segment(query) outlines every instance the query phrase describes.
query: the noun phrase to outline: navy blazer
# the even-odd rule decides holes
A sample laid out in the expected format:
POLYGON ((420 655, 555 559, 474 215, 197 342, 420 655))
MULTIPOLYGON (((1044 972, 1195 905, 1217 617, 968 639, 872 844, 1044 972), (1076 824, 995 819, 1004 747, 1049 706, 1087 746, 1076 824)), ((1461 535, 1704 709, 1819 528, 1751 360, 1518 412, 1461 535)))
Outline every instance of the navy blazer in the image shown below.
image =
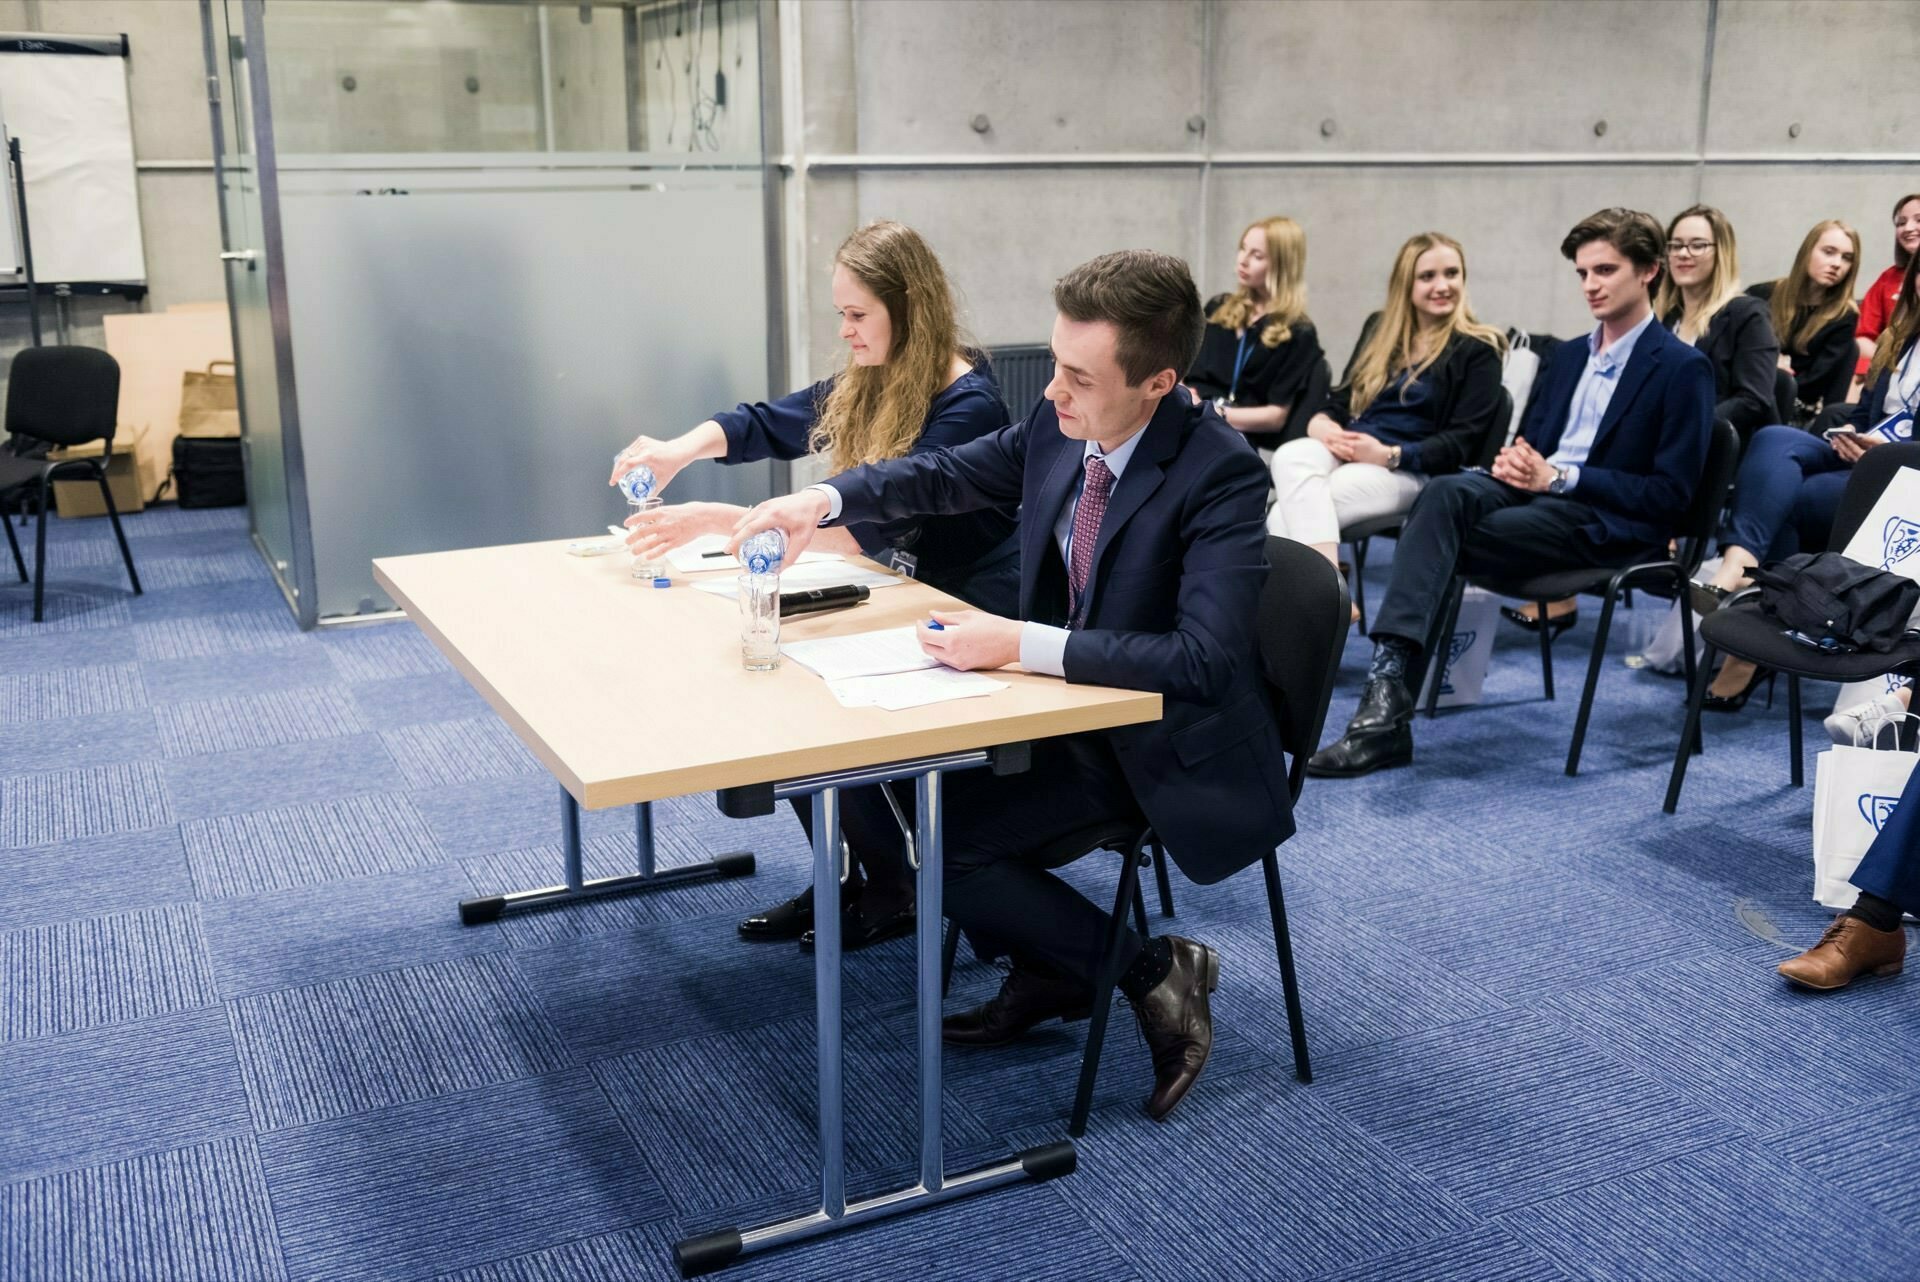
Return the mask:
MULTIPOLYGON (((1164 697, 1161 721, 1103 731, 1145 815, 1182 871, 1201 884, 1216 882, 1265 856, 1294 832, 1283 750, 1259 662, 1255 623, 1267 569, 1264 558, 1267 470, 1254 450, 1207 405, 1192 405, 1178 389, 1161 401, 1112 491, 1093 555, 1083 621, 1067 641, 1063 668, 1068 682, 1157 691, 1164 697)), ((1043 399, 1022 422, 951 449, 853 469, 830 480, 843 499, 839 522, 887 520, 1022 504, 1020 618, 1048 620, 1056 604, 1044 596, 1042 568, 1061 559, 1053 534, 1056 520, 1077 492, 1085 443, 1062 435, 1053 403, 1043 399)))
MULTIPOLYGON (((1685 512, 1703 473, 1714 421, 1715 389, 1712 365, 1703 353, 1678 339, 1655 319, 1635 343, 1571 496, 1595 509, 1598 520, 1584 528, 1597 544, 1664 545, 1685 512)), ((1544 457, 1553 455, 1566 428, 1573 399, 1591 351, 1586 336, 1558 344, 1543 370, 1520 432, 1544 457)))
POLYGON ((1889 417, 1883 407, 1890 385, 1902 363, 1920 339, 1916 339, 1905 347, 1876 378, 1871 386, 1865 389, 1859 400, 1848 407, 1848 412, 1843 421, 1857 432, 1869 431, 1889 417))

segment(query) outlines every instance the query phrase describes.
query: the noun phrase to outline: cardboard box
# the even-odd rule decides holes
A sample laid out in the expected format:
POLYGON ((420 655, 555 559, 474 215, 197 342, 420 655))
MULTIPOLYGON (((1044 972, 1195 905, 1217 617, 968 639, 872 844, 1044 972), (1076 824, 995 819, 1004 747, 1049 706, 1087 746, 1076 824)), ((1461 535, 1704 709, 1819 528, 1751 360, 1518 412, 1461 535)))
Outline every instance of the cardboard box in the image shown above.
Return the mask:
POLYGON ((112 313, 103 318, 107 349, 121 364, 121 388, 116 420, 122 433, 139 431, 137 456, 141 488, 152 495, 171 468, 171 443, 178 432, 183 373, 204 370, 212 360, 232 360, 231 329, 224 303, 179 305, 162 313, 112 313))
MULTIPOLYGON (((116 433, 112 455, 108 462, 108 484, 117 510, 123 515, 143 510, 145 502, 138 465, 140 433, 116 433)), ((97 483, 91 480, 61 480, 53 484, 56 509, 62 518, 105 517, 107 510, 97 483)), ((103 445, 97 442, 53 451, 48 457, 56 459, 99 457, 103 445)))

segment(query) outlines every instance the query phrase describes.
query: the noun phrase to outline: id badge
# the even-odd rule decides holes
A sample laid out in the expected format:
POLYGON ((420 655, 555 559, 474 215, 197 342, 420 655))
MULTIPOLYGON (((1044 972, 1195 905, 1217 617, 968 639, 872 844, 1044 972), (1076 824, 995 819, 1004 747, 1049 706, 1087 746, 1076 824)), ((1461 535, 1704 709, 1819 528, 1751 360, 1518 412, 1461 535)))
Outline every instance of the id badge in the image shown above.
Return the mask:
POLYGON ((1872 434, 1879 436, 1891 443, 1905 443, 1912 442, 1914 438, 1914 413, 1912 407, 1905 407, 1882 421, 1870 430, 1872 434))

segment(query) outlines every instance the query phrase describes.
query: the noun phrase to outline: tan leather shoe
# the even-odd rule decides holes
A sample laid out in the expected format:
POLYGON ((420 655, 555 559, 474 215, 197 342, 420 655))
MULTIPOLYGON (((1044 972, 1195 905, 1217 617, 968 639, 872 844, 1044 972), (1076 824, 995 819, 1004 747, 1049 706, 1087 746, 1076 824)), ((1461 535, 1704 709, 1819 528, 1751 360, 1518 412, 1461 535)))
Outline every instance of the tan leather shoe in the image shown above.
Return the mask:
POLYGON ((1803 988, 1824 991, 1843 987, 1864 972, 1883 977, 1901 973, 1907 944, 1904 929, 1879 931, 1858 917, 1842 915, 1834 920, 1813 948, 1780 964, 1778 970, 1785 978, 1803 988))

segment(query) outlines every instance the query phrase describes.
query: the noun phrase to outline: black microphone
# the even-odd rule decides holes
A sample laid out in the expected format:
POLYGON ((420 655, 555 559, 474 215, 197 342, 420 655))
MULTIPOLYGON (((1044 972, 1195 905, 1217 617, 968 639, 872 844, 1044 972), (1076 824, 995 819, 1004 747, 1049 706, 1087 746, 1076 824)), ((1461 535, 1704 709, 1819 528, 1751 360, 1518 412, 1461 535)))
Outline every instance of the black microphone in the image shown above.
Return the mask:
POLYGON ((842 585, 781 594, 779 601, 780 616, 786 618, 856 605, 870 598, 871 589, 865 585, 842 585))

